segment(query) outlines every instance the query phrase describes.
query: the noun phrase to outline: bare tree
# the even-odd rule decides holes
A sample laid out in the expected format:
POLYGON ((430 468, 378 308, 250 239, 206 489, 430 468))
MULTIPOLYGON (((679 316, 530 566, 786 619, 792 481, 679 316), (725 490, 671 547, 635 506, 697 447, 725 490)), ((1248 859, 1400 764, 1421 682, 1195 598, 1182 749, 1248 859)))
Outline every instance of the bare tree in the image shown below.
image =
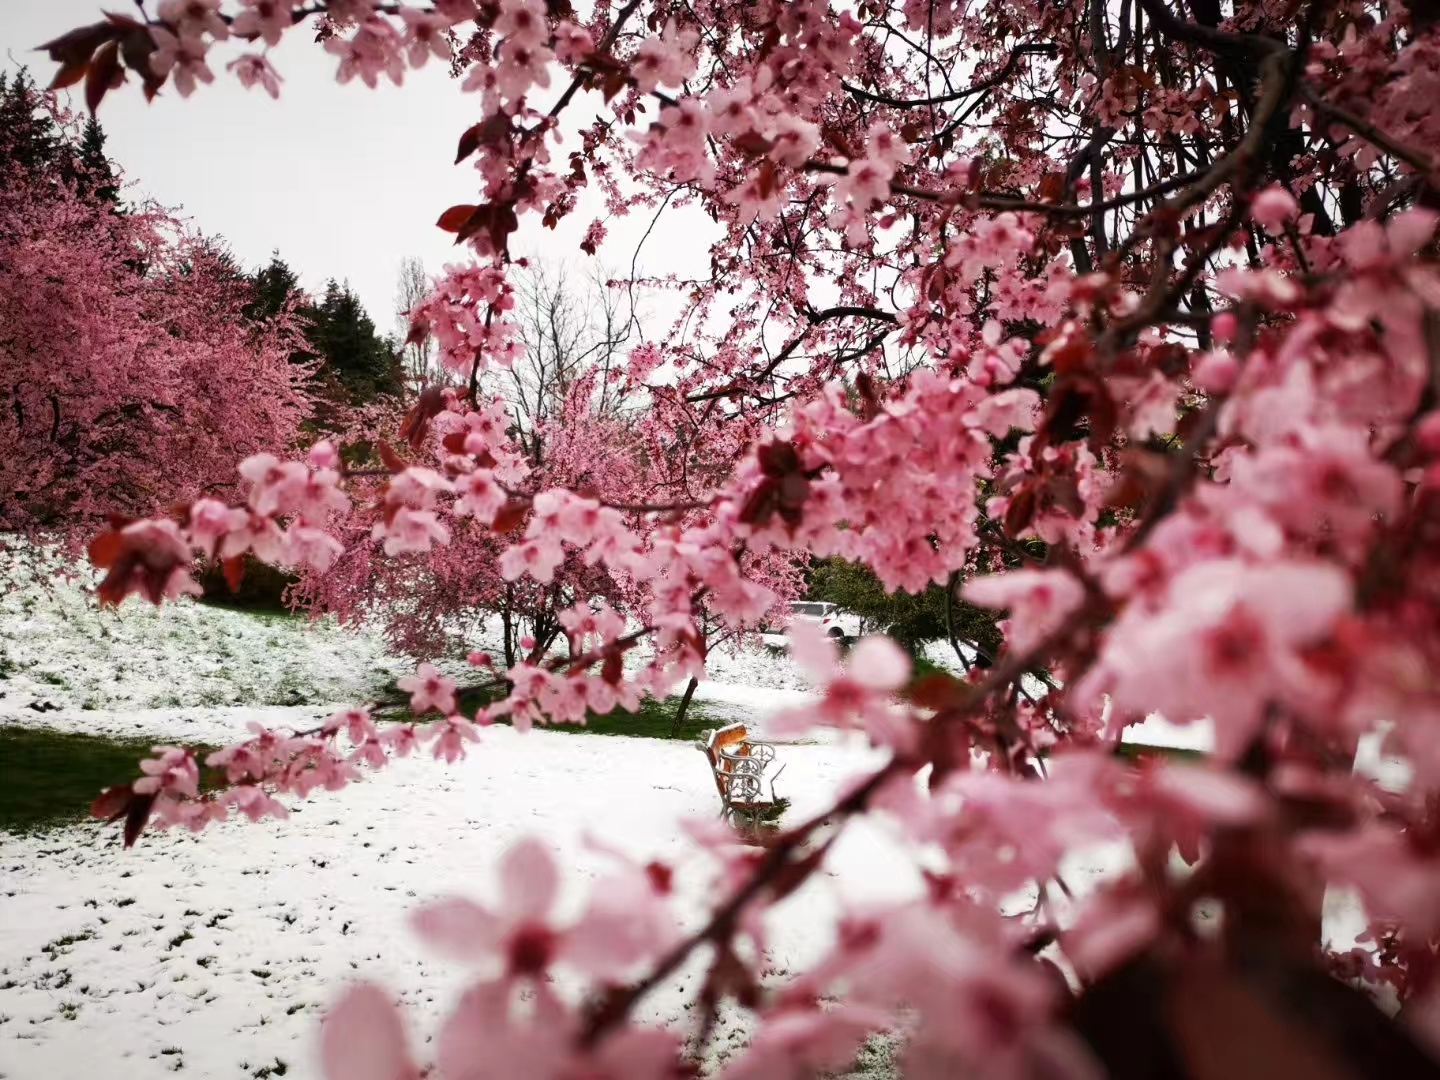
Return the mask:
POLYGON ((402 259, 398 273, 395 312, 399 329, 398 339, 404 343, 401 354, 407 384, 416 394, 431 382, 439 382, 443 378, 434 337, 427 331, 421 339, 413 342, 408 340, 410 329, 410 313, 432 290, 430 277, 421 258, 412 256, 402 259))
POLYGON ((533 456, 539 453, 535 433, 545 420, 556 415, 582 375, 595 374, 594 408, 600 412, 617 412, 627 404, 609 374, 623 359, 621 350, 629 334, 629 322, 621 308, 619 298, 601 270, 577 277, 564 266, 533 262, 515 278, 516 307, 512 317, 518 325, 524 345, 523 357, 506 373, 499 373, 491 385, 512 403, 522 443, 533 456))

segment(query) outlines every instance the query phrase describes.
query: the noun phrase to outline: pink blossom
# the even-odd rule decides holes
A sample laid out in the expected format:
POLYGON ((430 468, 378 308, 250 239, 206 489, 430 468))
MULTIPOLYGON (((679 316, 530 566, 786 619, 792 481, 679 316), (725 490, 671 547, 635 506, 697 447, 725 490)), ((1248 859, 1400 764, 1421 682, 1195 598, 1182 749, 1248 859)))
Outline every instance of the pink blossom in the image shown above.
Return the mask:
POLYGON ((556 24, 554 47, 556 59, 562 64, 573 65, 583 62, 593 53, 595 47, 593 39, 588 30, 573 23, 563 20, 556 24))
POLYGON ((185 797, 197 796, 199 776, 197 764, 188 749, 169 746, 157 746, 152 749, 156 757, 144 760, 139 765, 144 776, 133 783, 132 787, 135 792, 141 794, 164 794, 185 797))
POLYGON ((418 509, 431 509, 435 506, 438 495, 454 491, 453 483, 432 469, 412 466, 395 475, 389 482, 386 494, 387 502, 400 503, 418 509))
POLYGON ((324 530, 301 524, 295 524, 286 530, 284 537, 285 546, 288 553, 286 561, 312 567, 322 572, 327 571, 344 550, 340 542, 324 530))
POLYGON ((1257 193, 1251 202, 1250 213, 1252 220, 1267 232, 1275 236, 1282 233, 1287 222, 1293 219, 1298 212, 1298 207, 1293 197, 1279 185, 1272 185, 1257 193))
POLYGON ((227 64, 226 68, 237 76, 244 87, 248 89, 258 84, 274 99, 279 99, 281 78, 266 57, 256 54, 245 54, 227 64))
POLYGON ((161 0, 157 10, 160 20, 174 28, 182 36, 189 35, 197 40, 206 32, 218 40, 226 39, 230 33, 230 27, 220 14, 222 0, 161 0))
POLYGON ((836 643, 814 623, 798 620, 790 626, 789 637, 792 657, 823 693, 818 706, 787 711, 776 716, 771 723, 777 734, 803 731, 817 723, 846 728, 857 721, 877 744, 905 748, 916 733, 905 716, 892 710, 890 695, 905 685, 911 669, 910 659, 888 638, 872 636, 861 639, 851 650, 847 667, 841 672, 836 643))
POLYGON ((368 709, 358 708, 343 711, 332 716, 325 722, 325 730, 334 731, 344 730, 351 742, 360 745, 375 737, 378 733, 368 709))
POLYGON ((403 1023, 391 997, 379 985, 361 982, 351 987, 327 1013, 321 1031, 321 1055, 325 1076, 330 1080, 418 1080, 421 1072, 412 1061, 403 1023))
POLYGON ((435 512, 427 510, 415 510, 402 506, 395 510, 388 520, 375 523, 371 535, 376 539, 382 539, 385 553, 391 556, 405 552, 428 552, 434 544, 445 545, 450 542, 450 531, 440 522, 435 512))
POLYGON ((1266 702, 1277 697, 1303 701, 1310 676, 1301 666, 1296 650, 1325 638, 1350 604, 1350 584, 1344 573, 1330 565, 1295 563, 1253 567, 1230 559, 1200 563, 1175 577, 1159 610, 1128 612, 1114 630, 1090 684, 1113 678, 1112 695, 1118 707, 1144 715, 1154 710, 1179 723, 1209 714, 1216 723, 1217 752, 1228 761, 1243 751, 1256 730, 1266 702))
POLYGON ((273 47, 279 44, 282 34, 292 26, 293 0, 240 0, 245 9, 236 16, 230 27, 237 36, 249 39, 261 37, 267 45, 273 47))
POLYGON ((659 37, 651 37, 642 42, 631 63, 631 73, 640 92, 648 94, 660 86, 677 87, 695 71, 695 51, 700 37, 695 30, 677 28, 674 19, 670 19, 659 37))
POLYGON ((491 522, 507 500, 506 494, 495 481, 491 470, 477 469, 463 476, 456 482, 457 499, 453 508, 456 517, 472 516, 481 522, 491 522))
POLYGON ((243 510, 232 508, 215 499, 201 499, 192 505, 189 512, 188 531, 190 542, 207 557, 212 557, 220 540, 233 530, 241 527, 248 521, 249 515, 243 510))
POLYGON ((780 163, 793 168, 802 168, 820 147, 820 134, 817 126, 798 117, 782 114, 774 118, 771 133, 773 145, 771 156, 780 163))
POLYGON ((338 468, 341 463, 340 455, 334 443, 329 440, 322 439, 312 445, 307 455, 307 461, 311 468, 317 470, 333 470, 338 468))
POLYGON ((406 28, 404 43, 408 49, 408 58, 412 68, 420 68, 431 56, 448 62, 452 54, 451 47, 445 36, 449 22, 444 15, 402 6, 399 11, 406 28))
POLYGON ((402 36, 391 23, 382 17, 372 15, 364 19, 350 38, 333 36, 324 43, 325 50, 341 59, 336 78, 343 85, 358 75, 369 88, 376 88, 380 74, 387 75, 396 86, 403 84, 402 36))
POLYGON ((433 755, 436 759, 442 759, 447 763, 452 763, 465 757, 465 742, 478 742, 479 736, 473 723, 462 715, 450 715, 443 721, 436 736, 433 755))
MULTIPOLYGON (((534 85, 543 88, 550 86, 549 63, 555 58, 550 49, 542 44, 531 44, 522 40, 515 39, 504 42, 499 54, 499 64, 495 71, 496 87, 506 101, 512 103, 518 102, 534 85)), ((462 89, 473 89, 468 78, 462 89)))
POLYGON ((396 682, 398 689, 411 693, 411 709, 417 716, 433 709, 447 715, 456 711, 454 679, 441 675, 434 665, 423 663, 419 666, 417 675, 403 677, 396 682))
POLYGON ((268 516, 288 513, 295 508, 301 493, 308 481, 308 473, 303 464, 291 461, 280 461, 271 454, 261 452, 246 459, 239 466, 240 474, 252 483, 248 503, 257 515, 268 516))
POLYGON ((518 46, 543 46, 548 36, 548 24, 544 4, 539 0, 502 0, 494 26, 495 33, 518 46))
POLYGON ((197 81, 209 84, 215 77, 204 60, 208 46, 201 38, 184 35, 177 36, 159 25, 152 25, 149 30, 156 47, 150 58, 151 71, 162 79, 173 74, 175 84, 182 97, 187 97, 194 91, 197 81))
POLYGON ((1023 653, 1038 645, 1063 625, 1065 619, 1080 607, 1085 597, 1084 587, 1068 572, 1056 570, 1017 570, 973 578, 965 584, 961 594, 971 602, 989 608, 1007 608, 1012 612, 1007 624, 1007 638, 1012 648, 1023 653))
POLYGON ((501 555, 499 565, 501 576, 508 581, 514 581, 527 574, 542 584, 553 580, 555 570, 564 557, 563 549, 558 541, 550 537, 529 540, 509 548, 501 555))
POLYGON ((559 952, 563 933, 554 921, 560 889, 560 871, 549 849, 535 839, 524 839, 512 846, 502 858, 499 867, 500 896, 498 905, 490 909, 467 899, 453 898, 430 903, 412 914, 412 924, 419 935, 435 948, 456 959, 473 961, 492 957, 499 958, 510 976, 538 976, 547 970, 559 952))

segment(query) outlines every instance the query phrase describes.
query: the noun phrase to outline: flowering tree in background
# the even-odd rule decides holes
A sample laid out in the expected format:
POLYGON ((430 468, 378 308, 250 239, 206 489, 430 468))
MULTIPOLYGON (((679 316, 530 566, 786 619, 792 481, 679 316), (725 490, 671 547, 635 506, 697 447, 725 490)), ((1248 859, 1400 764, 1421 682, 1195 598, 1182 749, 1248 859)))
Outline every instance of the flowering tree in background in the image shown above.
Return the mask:
MULTIPOLYGON (((263 328, 248 327, 238 317, 249 293, 226 256, 165 212, 152 208, 116 209, 108 170, 100 191, 88 192, 56 168, 26 168, 17 156, 6 154, 11 166, 0 180, 0 396, 0 438, 7 449, 0 467, 0 529, 32 537, 79 539, 100 529, 109 514, 141 517, 166 504, 192 501, 205 494, 234 497, 241 491, 234 467, 237 456, 292 446, 309 404, 300 386, 307 371, 288 362, 298 335, 284 317, 263 328)), ((29 106, 44 112, 38 97, 29 106)))
MULTIPOLYGON (((244 505, 211 500, 104 534, 94 545, 105 600, 183 591, 192 554, 253 552, 328 567, 348 485, 381 481, 372 532, 390 554, 433 551, 465 529, 489 528, 501 570, 544 584, 574 558, 634 588, 628 621, 601 594, 566 611, 564 656, 529 655, 497 675, 505 695, 473 718, 456 712, 456 685, 427 668, 405 683, 420 724, 356 709, 305 733, 262 732, 209 758, 230 784, 202 795, 189 751, 165 748, 96 812, 195 828, 229 814, 283 812, 276 796, 336 787, 422 742, 454 758, 489 719, 569 719, 672 687, 704 670, 703 617, 740 627, 763 617, 776 593, 748 570, 753 556, 840 556, 913 593, 963 576, 965 600, 1004 612, 1005 647, 990 669, 907 687, 908 659, 884 637, 861 640, 845 663, 797 627, 794 654, 820 683, 820 702, 795 722, 858 727, 891 753, 887 765, 759 852, 704 835, 720 872, 715 909, 690 933, 673 930, 664 867, 627 867, 571 921, 553 914, 559 869, 539 844, 504 857, 502 911, 453 898, 418 912, 419 933, 483 969, 429 1050, 442 1077, 673 1077, 681 1036, 633 1023, 634 1006, 693 957, 703 965, 700 1033, 722 999, 754 1010, 755 1039, 726 1069, 740 1077, 795 1077, 842 1065, 870 1030, 899 1028, 905 1076, 1433 1075, 1440 1038, 1437 682, 1440 634, 1434 539, 1440 526, 1440 279, 1435 262, 1440 35, 1433 3, 1172 0, 913 0, 603 3, 447 0, 426 8, 358 0, 164 0, 151 24, 115 15, 49 43, 61 86, 84 80, 92 107, 130 72, 150 94, 211 82, 220 50, 243 82, 279 92, 264 51, 297 25, 314 24, 343 81, 402 83, 407 67, 448 59, 477 105, 456 156, 475 165, 477 198, 438 217, 476 260, 450 273, 422 314, 455 383, 420 404, 403 425, 415 458, 386 454, 385 476, 346 475, 328 443, 303 462, 251 457, 244 505), (645 458, 672 481, 644 503, 507 468, 504 428, 479 382, 518 355, 508 248, 521 216, 565 217, 593 181, 614 215, 700 204, 723 232, 673 334, 629 353, 626 376, 649 389, 645 458), (898 907, 847 911, 828 957, 782 983, 762 985, 766 912, 823 868, 835 827, 866 813, 886 816, 926 870, 929 895, 898 907), (1123 728, 1151 713, 1215 728, 1207 765, 1129 764, 1115 752, 1123 728), (1321 898, 1336 885, 1358 888, 1370 929, 1353 950, 1322 940, 1321 898), (1062 877, 1066 854, 1098 841, 1125 845, 1130 865, 1081 896, 1062 877), (1357 743, 1373 735, 1403 768, 1384 785, 1354 770, 1357 743), (1027 670, 1048 671, 1054 688, 1037 702, 1016 687, 1027 670), (584 111, 579 138, 557 143, 558 118, 584 111), (587 980, 583 1000, 556 990, 555 971, 587 980)), ((325 1063, 334 1080, 393 1080, 419 1071, 389 996, 368 985, 345 996, 325 1026, 325 1063)), ((583 247, 604 251, 606 225, 597 220, 583 247)))

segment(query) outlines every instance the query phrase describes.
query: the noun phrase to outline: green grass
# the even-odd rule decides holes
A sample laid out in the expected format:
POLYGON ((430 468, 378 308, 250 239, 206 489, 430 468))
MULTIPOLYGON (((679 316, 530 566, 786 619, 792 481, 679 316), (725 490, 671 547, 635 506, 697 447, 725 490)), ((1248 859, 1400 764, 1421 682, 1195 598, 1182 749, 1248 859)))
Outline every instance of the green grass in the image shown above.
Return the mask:
MULTIPOLYGON (((702 730, 723 726, 732 721, 722 716, 716 716, 705 703, 692 699, 680 729, 672 733, 675 718, 681 699, 680 695, 671 695, 662 700, 647 696, 643 698, 638 712, 629 713, 618 707, 604 716, 589 712, 586 724, 544 724, 544 729, 567 732, 692 741, 698 739, 702 730)), ((471 691, 460 695, 458 707, 464 715, 473 717, 480 707, 500 698, 499 692, 471 691)), ((392 684, 390 693, 404 697, 392 684)), ((509 724, 506 719, 496 723, 509 724)))
POLYGON ((21 834, 86 818, 91 803, 103 788, 130 781, 139 775, 138 761, 149 756, 156 739, 120 739, 37 728, 0 726, 0 830, 21 834))

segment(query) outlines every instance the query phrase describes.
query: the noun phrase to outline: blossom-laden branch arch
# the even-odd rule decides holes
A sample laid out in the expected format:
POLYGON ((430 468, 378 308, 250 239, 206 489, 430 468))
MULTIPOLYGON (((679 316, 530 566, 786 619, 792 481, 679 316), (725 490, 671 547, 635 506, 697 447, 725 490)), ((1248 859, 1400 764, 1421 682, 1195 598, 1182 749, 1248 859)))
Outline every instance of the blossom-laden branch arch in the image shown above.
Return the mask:
MULTIPOLYGON (((427 8, 344 0, 301 6, 278 0, 165 0, 153 22, 114 17, 49 43, 63 85, 84 79, 93 105, 132 72, 150 94, 211 81, 211 49, 250 44, 230 65, 243 81, 278 92, 278 77, 259 48, 313 20, 342 80, 402 82, 407 66, 448 58, 481 116, 458 140, 478 194, 438 217, 476 261, 452 270, 414 317, 437 341, 456 386, 424 398, 405 426, 413 458, 387 451, 384 477, 346 476, 326 444, 306 463, 250 458, 246 504, 196 503, 178 518, 130 523, 95 542, 104 599, 182 592, 194 553, 330 565, 346 486, 378 479, 373 537, 390 555, 425 554, 479 523, 504 574, 545 584, 567 558, 630 584, 627 617, 598 598, 565 611, 566 656, 531 655, 494 676, 504 695, 472 717, 456 712, 456 685, 426 668, 408 686, 422 726, 357 709, 299 736, 264 732, 211 758, 232 786, 202 797, 189 753, 166 749, 101 810, 197 827, 230 811, 274 812, 276 794, 337 786, 421 742, 452 758, 498 715, 525 724, 623 705, 704 671, 700 609, 739 628, 762 619, 776 595, 750 572, 755 559, 837 555, 869 565, 891 589, 963 580, 968 600, 1005 611, 1007 647, 990 670, 907 686, 908 662, 883 638, 860 643, 846 665, 799 632, 794 653, 821 684, 805 722, 855 725, 891 752, 890 764, 758 855, 712 841, 723 896, 701 929, 680 937, 668 914, 668 867, 626 865, 574 923, 553 917, 556 866, 533 845, 506 856, 503 912, 445 900, 418 915, 421 934, 485 967, 435 1044, 441 1076, 665 1077, 678 1068, 675 1036, 631 1024, 633 1006, 689 957, 704 954, 703 1015, 728 997, 756 1011, 757 1034, 731 1075, 787 1078, 841 1065, 868 1030, 903 1024, 905 1075, 1096 1075, 1153 1075, 1105 1037, 1116 1010, 1142 1017, 1160 1059, 1215 1077, 1259 1044, 1310 1074, 1366 1075, 1378 1060, 1433 1073, 1417 1043, 1435 1039, 1436 669, 1440 639, 1434 539, 1440 516, 1440 280, 1435 261, 1440 34, 1418 6, 1259 0, 1174 9, 1164 0, 1055 4, 903 0, 595 4, 449 0, 427 8), (593 183, 613 215, 665 207, 678 191, 710 212, 721 234, 673 332, 633 351, 623 374, 650 397, 636 434, 649 488, 641 499, 538 486, 480 389, 482 371, 515 361, 508 243, 526 214, 556 224, 593 183), (847 911, 830 954, 783 986, 761 986, 765 911, 815 875, 829 851, 828 826, 870 812, 892 818, 905 842, 942 860, 925 899, 882 911, 847 911), (1213 722, 1216 754, 1207 766, 1128 765, 1114 753, 1122 728, 1157 710, 1176 723, 1213 722), (1086 842, 1126 842, 1134 865, 1086 898, 1065 899, 1060 860, 1086 842), (1371 926, 1365 942, 1339 955, 1318 941, 1325 884, 1358 886, 1371 926), (1352 774, 1356 742, 1373 735, 1409 767, 1398 789, 1352 774), (1377 1022, 1326 971, 1405 1002, 1406 1024, 1377 1022), (557 158, 557 117, 595 95, 604 101, 557 158), (545 979, 561 967, 584 975, 595 992, 581 1004, 545 979), (1238 1049, 1213 1036, 1238 1007, 1257 1027, 1238 1049), (1002 916, 1001 900, 1028 886, 1040 900, 1025 917, 1002 916), (1218 941, 1196 929, 1199 900, 1224 909, 1218 941), (1036 668, 1053 680, 1040 700, 1016 688, 1036 668), (623 896, 631 933, 618 934, 609 895, 623 896), (1177 987, 1194 1007, 1164 1012, 1177 987)), ((347 996, 328 1024, 331 1075, 391 1080, 417 1071, 387 997, 368 987, 347 996)))

